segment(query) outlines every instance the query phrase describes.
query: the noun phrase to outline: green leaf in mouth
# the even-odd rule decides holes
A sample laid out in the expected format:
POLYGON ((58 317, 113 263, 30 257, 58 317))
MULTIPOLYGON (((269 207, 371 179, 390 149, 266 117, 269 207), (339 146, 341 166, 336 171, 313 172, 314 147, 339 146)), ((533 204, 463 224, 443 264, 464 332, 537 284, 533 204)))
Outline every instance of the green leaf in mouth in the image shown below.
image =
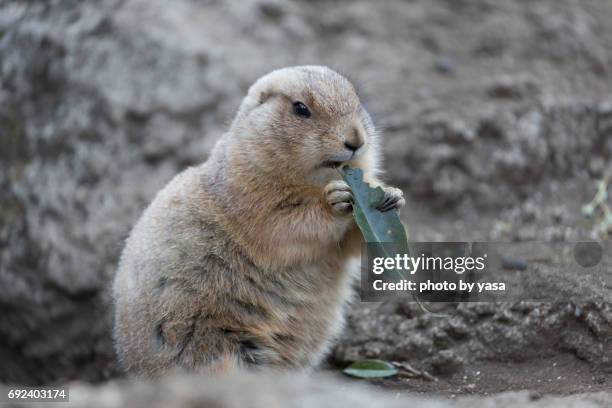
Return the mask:
MULTIPOLYGON (((363 180, 363 170, 356 168, 351 168, 346 166, 341 170, 344 181, 351 187, 354 196, 353 211, 355 220, 362 233, 364 240, 368 243, 391 243, 393 248, 396 253, 409 253, 409 250, 406 233, 397 211, 393 210, 382 212, 376 208, 382 201, 385 195, 383 189, 380 187, 373 188, 363 180)), ((386 254, 385 248, 381 246, 380 250, 388 256, 391 254, 386 254)), ((399 279, 403 276, 397 272, 399 279)))
MULTIPOLYGON (((354 200, 353 207, 353 216, 364 237, 364 241, 370 244, 385 243, 393 245, 379 245, 368 249, 379 256, 391 257, 395 254, 410 254, 406 232, 397 211, 393 210, 382 212, 376 208, 384 199, 385 193, 381 187, 373 188, 363 180, 363 170, 344 166, 340 171, 344 180, 351 188, 354 200), (394 253, 389 253, 390 246, 394 253)), ((422 311, 438 317, 443 317, 446 315, 433 313, 425 308, 418 298, 416 294, 411 294, 422 311)), ((397 280, 405 279, 404 273, 393 269, 392 273, 397 280)))
POLYGON ((380 187, 373 188, 363 181, 363 170, 356 168, 344 167, 342 170, 342 176, 346 183, 351 187, 354 198, 354 217, 363 235, 366 242, 379 242, 394 243, 398 251, 403 250, 408 251, 408 244, 405 229, 398 216, 398 212, 393 210, 382 212, 376 208, 384 198, 384 190, 380 187))

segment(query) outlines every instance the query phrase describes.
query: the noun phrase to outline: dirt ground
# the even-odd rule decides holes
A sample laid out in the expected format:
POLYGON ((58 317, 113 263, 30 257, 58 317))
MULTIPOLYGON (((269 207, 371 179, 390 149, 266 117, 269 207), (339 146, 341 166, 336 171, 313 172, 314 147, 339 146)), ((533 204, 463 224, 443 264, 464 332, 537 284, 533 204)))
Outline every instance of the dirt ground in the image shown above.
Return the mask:
POLYGON ((536 358, 523 362, 477 362, 469 365, 467 369, 449 376, 434 377, 433 380, 420 377, 416 378, 409 376, 401 377, 391 380, 377 380, 372 383, 383 388, 402 392, 429 395, 439 395, 452 398, 467 395, 493 395, 502 392, 528 390, 535 395, 565 395, 586 393, 610 390, 612 378, 609 370, 594 367, 577 358, 571 353, 557 355, 552 358, 536 358))
MULTIPOLYGON (((0 346, 0 383, 37 384, 78 381, 103 385, 120 376, 110 337, 110 304, 108 290, 125 237, 146 204, 175 173, 204 160, 233 115, 244 92, 256 78, 276 67, 301 64, 326 64, 346 74, 357 84, 361 96, 382 133, 387 181, 404 189, 408 203, 401 215, 413 241, 495 241, 521 244, 598 240, 609 250, 609 226, 602 222, 599 208, 588 218, 582 208, 595 197, 600 180, 612 175, 612 5, 609 0, 571 0, 499 1, 487 0, 299 1, 249 0, 242 2, 179 0, 170 5, 161 0, 68 1, 58 2, 17 1, 0 3, 0 346)), ((446 318, 420 314, 414 304, 402 299, 381 304, 355 303, 349 312, 346 330, 325 366, 334 373, 356 359, 375 358, 407 364, 420 373, 373 381, 373 385, 396 392, 453 397, 494 394, 508 390, 528 390, 530 397, 612 391, 612 286, 582 285, 581 269, 532 263, 513 276, 535 290, 564 297, 553 303, 513 302, 445 305, 446 318)))

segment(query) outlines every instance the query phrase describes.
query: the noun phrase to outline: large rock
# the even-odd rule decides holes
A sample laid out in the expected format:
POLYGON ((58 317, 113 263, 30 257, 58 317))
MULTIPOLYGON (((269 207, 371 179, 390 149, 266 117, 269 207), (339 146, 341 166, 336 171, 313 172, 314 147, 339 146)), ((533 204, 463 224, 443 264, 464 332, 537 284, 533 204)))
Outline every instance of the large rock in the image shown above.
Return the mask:
POLYGON ((466 200, 478 208, 500 209, 519 203, 551 180, 564 180, 598 178, 612 170, 609 159, 612 154, 612 128, 609 124, 612 114, 609 102, 594 103, 574 100, 564 101, 553 100, 546 104, 520 107, 517 111, 491 110, 486 102, 461 118, 444 111, 438 111, 415 118, 406 124, 395 124, 386 151, 389 162, 388 172, 401 184, 408 186, 415 197, 428 199, 435 207, 446 207, 466 200), (401 130, 410 131, 411 137, 406 140, 401 130), (405 171, 408 162, 410 171, 405 171))
POLYGON ((612 12, 606 0, 583 2, 551 0, 536 2, 428 1, 342 2, 342 8, 331 2, 231 1, 150 0, 66 1, 4 1, 0 6, 0 354, 2 382, 41 383, 73 379, 102 380, 116 373, 111 341, 108 288, 125 236, 148 201, 176 172, 203 159, 225 127, 249 84, 263 73, 280 66, 309 63, 327 64, 353 76, 378 123, 387 128, 388 175, 428 206, 435 204, 450 205, 472 196, 490 208, 517 201, 553 176, 567 182, 588 166, 587 180, 602 175, 610 156, 610 110, 602 101, 610 92, 610 49, 612 12))
POLYGON ((381 304, 362 305, 354 309, 350 316, 344 340, 336 346, 333 355, 338 364, 343 365, 365 358, 376 358, 391 361, 408 361, 418 369, 444 375, 462 371, 471 363, 478 360, 525 363, 533 359, 547 358, 551 361, 560 354, 569 353, 609 372, 612 368, 612 311, 609 304, 594 303, 577 306, 570 304, 545 304, 526 302, 507 304, 481 303, 462 303, 455 309, 445 306, 444 311, 447 315, 442 317, 420 312, 419 307, 410 301, 398 300, 381 304))

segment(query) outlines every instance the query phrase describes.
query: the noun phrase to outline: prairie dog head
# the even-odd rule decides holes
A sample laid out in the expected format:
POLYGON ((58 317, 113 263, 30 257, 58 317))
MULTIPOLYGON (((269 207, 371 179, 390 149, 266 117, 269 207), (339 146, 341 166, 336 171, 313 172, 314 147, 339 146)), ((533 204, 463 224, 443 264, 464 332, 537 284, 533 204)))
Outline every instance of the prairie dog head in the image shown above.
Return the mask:
POLYGON ((276 70, 262 77, 252 85, 242 103, 232 125, 234 151, 241 149, 241 157, 256 166, 270 171, 274 169, 307 179, 316 179, 345 163, 375 171, 378 149, 375 132, 370 116, 362 106, 354 87, 347 79, 329 68, 321 66, 299 66, 276 70))

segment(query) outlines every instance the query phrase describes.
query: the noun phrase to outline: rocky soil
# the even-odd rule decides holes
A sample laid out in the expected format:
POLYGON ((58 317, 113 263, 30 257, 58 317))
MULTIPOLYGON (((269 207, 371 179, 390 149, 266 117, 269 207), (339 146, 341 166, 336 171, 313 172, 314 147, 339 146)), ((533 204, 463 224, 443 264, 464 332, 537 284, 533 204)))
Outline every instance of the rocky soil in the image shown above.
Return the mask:
MULTIPOLYGON (((108 286, 129 228, 158 189, 180 170, 204 160, 218 136, 224 131, 249 83, 275 67, 300 64, 327 64, 352 78, 383 133, 388 181, 403 187, 410 203, 402 213, 413 240, 573 241, 608 238, 600 219, 585 217, 580 209, 595 196, 598 181, 612 171, 612 3, 608 0, 565 0, 507 1, 479 0, 299 1, 249 0, 238 2, 215 0, 116 0, 100 1, 9 1, 0 4, 0 317, 0 382, 27 384, 74 381, 101 382, 118 376, 111 342, 108 286)), ((327 364, 334 370, 357 358, 372 357, 408 363, 417 373, 375 383, 386 388, 449 395, 494 393, 513 388, 560 394, 612 389, 612 311, 610 303, 590 301, 589 294, 580 292, 582 302, 443 305, 448 317, 421 316, 413 304, 401 300, 379 304, 357 304, 351 308, 347 330, 327 364)), ((546 265, 530 265, 523 275, 550 276, 546 265)), ((562 289, 576 295, 582 288, 570 278, 562 289)), ((559 282, 544 280, 542 290, 559 290, 559 282)))

